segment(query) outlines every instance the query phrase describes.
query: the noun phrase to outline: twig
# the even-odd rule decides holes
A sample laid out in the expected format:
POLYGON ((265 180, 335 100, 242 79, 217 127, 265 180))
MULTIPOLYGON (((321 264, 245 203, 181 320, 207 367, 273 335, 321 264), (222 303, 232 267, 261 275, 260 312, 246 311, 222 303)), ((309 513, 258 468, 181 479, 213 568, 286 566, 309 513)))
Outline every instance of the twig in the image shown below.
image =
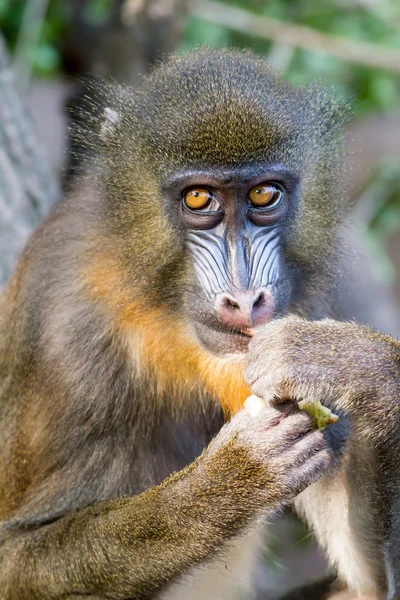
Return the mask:
POLYGON ((347 62, 352 62, 371 67, 394 71, 400 74, 400 51, 395 49, 388 49, 376 44, 352 40, 319 32, 309 27, 289 23, 263 16, 252 14, 247 11, 209 0, 197 0, 192 3, 191 14, 201 19, 247 34, 259 37, 313 52, 323 52, 347 62))
POLYGON ((23 17, 23 19, 19 34, 15 53, 14 64, 17 84, 19 89, 22 94, 26 93, 29 87, 33 63, 33 57, 39 38, 48 6, 49 0, 28 0, 23 17))

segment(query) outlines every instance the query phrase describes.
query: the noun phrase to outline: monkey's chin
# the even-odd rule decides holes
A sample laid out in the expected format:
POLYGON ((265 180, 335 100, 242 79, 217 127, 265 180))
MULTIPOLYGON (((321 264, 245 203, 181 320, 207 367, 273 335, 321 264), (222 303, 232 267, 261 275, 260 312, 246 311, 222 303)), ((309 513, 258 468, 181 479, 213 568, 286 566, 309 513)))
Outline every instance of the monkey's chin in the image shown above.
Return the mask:
POLYGON ((202 323, 194 323, 193 328, 195 336, 200 345, 208 352, 219 357, 229 358, 242 357, 248 350, 248 346, 252 336, 252 332, 248 330, 244 332, 228 331, 217 330, 202 323))

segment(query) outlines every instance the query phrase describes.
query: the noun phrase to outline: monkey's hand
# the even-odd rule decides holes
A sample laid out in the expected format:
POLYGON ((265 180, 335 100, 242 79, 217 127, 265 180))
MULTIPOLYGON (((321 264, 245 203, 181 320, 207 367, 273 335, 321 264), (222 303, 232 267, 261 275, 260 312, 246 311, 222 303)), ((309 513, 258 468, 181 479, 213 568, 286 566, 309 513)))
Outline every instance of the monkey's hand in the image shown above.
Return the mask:
POLYGON ((292 316, 271 322, 262 328, 251 341, 247 358, 246 380, 256 395, 273 403, 292 401, 320 402, 334 411, 343 411, 365 419, 372 419, 387 431, 399 419, 400 345, 389 336, 380 334, 363 325, 327 320, 311 322, 292 316), (388 410, 388 402, 394 406, 393 410, 388 410))
POLYGON ((382 335, 365 326, 328 320, 309 322, 293 316, 269 323, 256 334, 250 344, 246 373, 247 381, 256 395, 273 404, 290 400, 294 403, 303 400, 318 401, 332 410, 343 414, 337 424, 329 425, 324 435, 337 458, 331 471, 316 487, 311 486, 294 500, 295 508, 312 526, 321 545, 326 548, 331 564, 335 566, 340 576, 357 595, 370 594, 379 597, 400 597, 400 555, 399 551, 400 521, 397 517, 400 503, 399 467, 400 431, 400 344, 388 336, 382 335), (386 596, 389 589, 394 591, 386 596))
MULTIPOLYGON (((199 461, 197 478, 205 481, 204 490, 209 489, 212 481, 212 501, 222 502, 230 513, 236 512, 238 518, 242 518, 248 513, 250 519, 260 513, 277 508, 283 503, 293 498, 321 476, 330 464, 330 454, 325 443, 322 433, 313 429, 311 418, 306 413, 299 411, 291 402, 275 407, 261 404, 256 413, 246 408, 236 415, 225 425, 199 461)), ((221 507, 217 518, 221 519, 221 507)))

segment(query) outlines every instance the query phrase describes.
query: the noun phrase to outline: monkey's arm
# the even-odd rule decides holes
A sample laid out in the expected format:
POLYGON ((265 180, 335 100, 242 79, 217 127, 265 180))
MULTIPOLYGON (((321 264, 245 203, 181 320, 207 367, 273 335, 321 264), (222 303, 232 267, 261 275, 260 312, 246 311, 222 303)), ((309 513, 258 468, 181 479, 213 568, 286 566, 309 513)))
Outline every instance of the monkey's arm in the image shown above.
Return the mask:
POLYGON ((186 469, 177 473, 160 485, 138 496, 106 501, 77 511, 52 522, 39 524, 37 519, 15 519, 4 524, 0 574, 1 597, 5 600, 53 600, 72 595, 89 595, 117 599, 142 599, 149 598, 192 566, 212 557, 228 540, 241 532, 261 514, 274 510, 318 478, 329 463, 329 455, 320 432, 313 432, 307 416, 288 407, 264 408, 254 419, 245 409, 224 427, 201 457, 186 469))
POLYGON ((263 328, 252 341, 248 357, 247 379, 255 394, 267 400, 280 401, 316 400, 341 415, 338 423, 328 427, 324 435, 334 448, 337 438, 343 435, 343 426, 348 427, 335 470, 307 489, 295 499, 295 507, 312 525, 332 564, 338 569, 340 577, 354 593, 376 595, 391 592, 390 598, 400 597, 400 522, 397 516, 400 503, 400 478, 398 468, 400 446, 400 344, 389 336, 382 335, 365 326, 328 320, 309 322, 293 316, 272 322, 263 328))
POLYGON ((0 590, 6 590, 4 598, 10 599, 57 599, 70 594, 79 595, 94 594, 109 598, 147 598, 194 564, 214 553, 217 542, 221 543, 221 537, 216 530, 215 523, 204 517, 202 534, 195 538, 194 533, 201 521, 201 515, 193 517, 191 504, 195 499, 186 488, 190 481, 172 482, 151 490, 139 496, 104 502, 78 511, 51 524, 9 533, 3 546, 0 590))

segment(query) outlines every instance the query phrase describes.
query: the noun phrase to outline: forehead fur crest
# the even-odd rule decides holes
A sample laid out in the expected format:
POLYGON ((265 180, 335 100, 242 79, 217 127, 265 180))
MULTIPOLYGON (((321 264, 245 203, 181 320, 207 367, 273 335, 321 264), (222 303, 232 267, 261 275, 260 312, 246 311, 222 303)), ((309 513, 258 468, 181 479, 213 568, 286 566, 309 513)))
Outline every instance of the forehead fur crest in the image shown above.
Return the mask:
MULTIPOLYGON (((264 60, 246 52, 227 50, 212 50, 204 48, 171 58, 152 72, 137 91, 121 89, 119 94, 114 94, 112 109, 120 114, 124 132, 129 128, 131 147, 144 158, 150 157, 164 173, 187 165, 215 166, 233 166, 251 162, 285 162, 300 170, 322 150, 324 137, 331 139, 336 135, 343 116, 343 108, 326 92, 315 87, 307 88, 293 87, 282 81, 264 60)), ((126 146, 126 140, 120 142, 126 146)))

